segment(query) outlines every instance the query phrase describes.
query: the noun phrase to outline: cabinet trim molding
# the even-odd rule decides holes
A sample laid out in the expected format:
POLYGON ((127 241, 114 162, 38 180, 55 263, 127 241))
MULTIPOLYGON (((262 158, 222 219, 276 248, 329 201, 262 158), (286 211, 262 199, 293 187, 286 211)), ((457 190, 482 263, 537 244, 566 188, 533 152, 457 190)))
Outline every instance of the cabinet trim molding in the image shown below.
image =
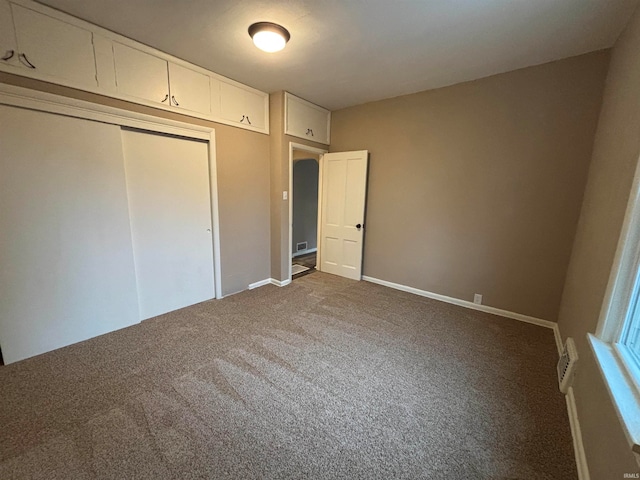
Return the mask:
POLYGON ((0 104, 40 111, 143 130, 207 141, 209 145, 209 161, 211 200, 215 298, 222 298, 221 270, 220 259, 220 238, 216 157, 215 132, 213 128, 185 123, 80 100, 16 86, 0 83, 0 104))

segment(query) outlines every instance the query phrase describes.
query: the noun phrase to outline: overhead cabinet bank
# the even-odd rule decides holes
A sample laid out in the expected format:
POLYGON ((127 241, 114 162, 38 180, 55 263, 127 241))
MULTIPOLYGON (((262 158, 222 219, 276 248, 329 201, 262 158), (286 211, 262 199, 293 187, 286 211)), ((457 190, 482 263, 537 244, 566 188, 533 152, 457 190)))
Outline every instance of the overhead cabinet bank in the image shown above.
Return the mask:
POLYGON ((267 134, 269 133, 269 99, 268 94, 234 81, 81 20, 27 0, 0 0, 0 70, 49 82, 217 122, 267 134))

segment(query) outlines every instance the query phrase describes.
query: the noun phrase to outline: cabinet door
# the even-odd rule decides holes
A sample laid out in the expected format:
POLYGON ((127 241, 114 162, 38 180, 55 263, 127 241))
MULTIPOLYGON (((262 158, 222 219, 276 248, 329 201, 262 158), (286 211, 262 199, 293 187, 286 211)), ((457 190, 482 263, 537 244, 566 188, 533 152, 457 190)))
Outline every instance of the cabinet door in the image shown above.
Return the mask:
POLYGON ((222 82, 216 77, 210 75, 209 79, 210 85, 211 113, 211 116, 220 118, 221 114, 221 97, 220 90, 222 82))
POLYGON ((289 94, 285 94, 285 133, 294 136, 311 140, 320 143, 329 145, 330 141, 330 112, 323 108, 289 94))
POLYGON ((265 94, 261 94, 247 88, 243 88, 236 85, 221 81, 220 84, 220 117, 226 120, 239 124, 244 127, 257 130, 265 130, 267 123, 267 117, 265 105, 269 97, 265 94))
POLYGON ((20 59, 25 68, 31 68, 36 73, 50 76, 84 86, 97 86, 94 52, 91 32, 18 5, 13 4, 12 8, 20 59))
POLYGON ((17 46, 16 41, 12 15, 9 3, 4 0, 0 0, 0 53, 1 63, 6 64, 16 65, 18 58, 17 46))
POLYGON ((224 82, 220 82, 220 116, 226 120, 237 123, 244 123, 246 117, 244 105, 245 94, 245 90, 237 86, 224 82))
POLYGON ((209 82, 209 76, 203 74, 176 64, 168 62, 171 101, 171 105, 177 108, 207 114, 211 114, 211 94, 209 82))
POLYGON ((169 105, 169 95, 167 61, 152 55, 119 43, 115 41, 113 45, 117 88, 118 93, 153 102, 169 105))
POLYGON ((117 91, 114 60, 113 41, 107 37, 94 33, 93 38, 94 51, 96 62, 96 66, 98 87, 104 92, 115 93, 117 91))
POLYGON ((266 125, 265 106, 265 96, 258 94, 251 91, 245 90, 244 101, 245 99, 245 114, 248 118, 248 122, 253 126, 257 128, 264 129, 266 125))

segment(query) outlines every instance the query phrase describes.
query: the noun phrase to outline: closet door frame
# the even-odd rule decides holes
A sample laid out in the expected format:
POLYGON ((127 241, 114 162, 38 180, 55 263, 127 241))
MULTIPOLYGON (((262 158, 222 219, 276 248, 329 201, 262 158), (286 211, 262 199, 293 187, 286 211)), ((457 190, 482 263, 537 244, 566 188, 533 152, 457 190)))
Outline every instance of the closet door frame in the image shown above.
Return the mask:
POLYGON ((216 160, 215 130, 212 128, 180 122, 80 100, 6 84, 0 84, 0 104, 5 105, 52 113, 147 131, 206 141, 208 143, 212 226, 212 243, 214 266, 214 277, 215 299, 222 298, 218 196, 216 160))

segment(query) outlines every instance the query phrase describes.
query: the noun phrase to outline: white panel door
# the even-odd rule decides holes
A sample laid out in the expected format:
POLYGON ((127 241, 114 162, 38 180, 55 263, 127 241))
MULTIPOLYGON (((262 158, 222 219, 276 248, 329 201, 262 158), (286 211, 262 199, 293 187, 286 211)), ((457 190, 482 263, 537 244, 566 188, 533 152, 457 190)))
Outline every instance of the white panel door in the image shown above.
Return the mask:
POLYGON ((169 105, 168 65, 166 60, 119 43, 114 41, 113 46, 117 88, 118 93, 153 102, 169 105))
POLYGON ((171 100, 171 105, 177 108, 205 114, 211 114, 211 94, 209 80, 209 76, 170 62, 168 63, 171 100))
POLYGON ((63 79, 84 86, 97 87, 94 51, 91 32, 26 8, 13 4, 12 8, 20 58, 23 67, 32 69, 37 73, 53 76, 57 79, 63 79))
POLYGON ((214 298, 215 294, 214 285, 211 205, 209 180, 208 143, 139 131, 123 129, 122 134, 134 253, 141 319, 146 319, 190 305, 214 298))
POLYGON ((5 362, 13 362, 137 323, 139 319, 123 156, 119 127, 86 120, 0 105, 0 344, 5 362))
POLYGON ((322 159, 321 230, 321 243, 320 258, 322 271, 357 280, 361 280, 364 221, 368 159, 368 151, 345 152, 324 154, 322 159))

